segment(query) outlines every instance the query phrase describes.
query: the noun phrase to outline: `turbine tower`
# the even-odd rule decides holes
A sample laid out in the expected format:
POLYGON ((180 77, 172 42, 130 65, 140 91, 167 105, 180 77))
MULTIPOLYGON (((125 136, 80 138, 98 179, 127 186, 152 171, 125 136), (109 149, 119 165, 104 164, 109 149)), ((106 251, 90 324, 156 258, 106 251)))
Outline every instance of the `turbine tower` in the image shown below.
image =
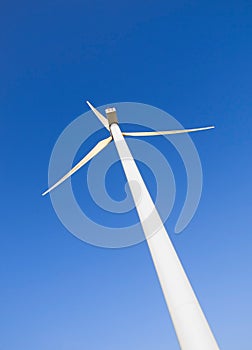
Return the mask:
POLYGON ((115 108, 109 108, 105 110, 107 118, 103 116, 100 112, 87 101, 88 105, 104 126, 110 133, 109 137, 101 141, 76 165, 63 177, 51 187, 42 194, 45 195, 58 186, 73 174, 103 149, 113 140, 115 144, 122 166, 126 176, 135 205, 146 239, 160 283, 164 296, 176 333, 180 346, 181 350, 218 350, 219 348, 198 301, 175 250, 144 182, 126 142, 124 136, 134 137, 135 136, 152 136, 185 133, 210 129, 214 126, 193 129, 173 130, 154 132, 122 132, 119 126, 115 108), (136 183, 138 189, 136 192, 136 183))

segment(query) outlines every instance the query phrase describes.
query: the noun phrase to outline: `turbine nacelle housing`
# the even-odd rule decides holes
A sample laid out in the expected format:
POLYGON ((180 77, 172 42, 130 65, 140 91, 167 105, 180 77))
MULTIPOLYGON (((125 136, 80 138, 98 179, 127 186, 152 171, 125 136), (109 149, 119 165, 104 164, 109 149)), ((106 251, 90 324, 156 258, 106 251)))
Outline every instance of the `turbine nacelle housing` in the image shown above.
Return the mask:
POLYGON ((112 108, 108 108, 105 110, 109 125, 109 127, 114 123, 118 124, 118 122, 116 110, 114 107, 110 107, 112 108))

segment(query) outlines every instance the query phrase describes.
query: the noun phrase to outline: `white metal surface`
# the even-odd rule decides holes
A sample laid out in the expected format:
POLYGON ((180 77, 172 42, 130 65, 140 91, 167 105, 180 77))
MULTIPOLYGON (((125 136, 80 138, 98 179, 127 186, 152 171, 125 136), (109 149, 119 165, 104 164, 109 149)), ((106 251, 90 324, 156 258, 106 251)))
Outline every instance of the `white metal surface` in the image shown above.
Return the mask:
POLYGON ((108 131, 109 129, 109 125, 108 121, 94 106, 88 101, 86 101, 86 102, 90 108, 97 117, 101 122, 108 131))
POLYGON ((110 129, 130 188, 148 245, 161 286, 172 320, 179 342, 180 346, 182 350, 217 350, 219 348, 209 326, 182 266, 153 202, 139 171, 124 138, 118 124, 112 124, 110 129))
POLYGON ((213 126, 208 126, 210 127, 205 127, 189 129, 176 130, 160 131, 141 132, 123 132, 121 133, 125 136, 150 136, 167 135, 178 134, 195 132, 200 131, 212 129, 215 127, 213 126))
POLYGON ((58 181, 52 186, 41 195, 43 196, 45 195, 54 189, 62 183, 71 176, 77 171, 84 165, 101 151, 112 141, 112 137, 110 135, 108 138, 104 139, 97 143, 97 145, 79 162, 65 175, 58 181))

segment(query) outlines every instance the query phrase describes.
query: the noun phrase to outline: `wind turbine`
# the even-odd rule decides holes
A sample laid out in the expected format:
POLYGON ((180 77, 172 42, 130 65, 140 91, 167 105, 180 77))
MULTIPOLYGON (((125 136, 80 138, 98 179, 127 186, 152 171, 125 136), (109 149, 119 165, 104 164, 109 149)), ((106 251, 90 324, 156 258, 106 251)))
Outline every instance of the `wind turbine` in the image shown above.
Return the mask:
POLYGON ((152 136, 178 134, 206 130, 214 128, 213 126, 198 128, 177 130, 141 132, 122 132, 119 126, 115 108, 109 108, 105 110, 107 118, 103 116, 100 112, 87 101, 88 105, 106 129, 110 132, 110 136, 97 143, 93 149, 63 177, 51 187, 42 194, 43 196, 53 190, 77 171, 102 150, 114 139, 116 148, 126 176, 135 205, 146 239, 160 283, 164 296, 176 333, 180 346, 182 350, 217 350, 219 348, 198 301, 170 239, 149 193, 126 142, 124 136, 130 137, 139 136, 152 136), (138 187, 136 192, 136 183, 138 187), (139 187, 140 189, 140 196, 139 198, 139 187))

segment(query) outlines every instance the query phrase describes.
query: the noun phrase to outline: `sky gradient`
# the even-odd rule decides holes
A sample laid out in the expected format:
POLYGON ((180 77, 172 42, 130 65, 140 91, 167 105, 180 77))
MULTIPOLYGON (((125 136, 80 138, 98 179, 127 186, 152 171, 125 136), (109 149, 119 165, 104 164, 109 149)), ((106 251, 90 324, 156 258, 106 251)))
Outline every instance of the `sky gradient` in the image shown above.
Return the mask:
POLYGON ((146 242, 130 248, 117 250, 97 248, 78 240, 63 227, 54 212, 49 199, 40 196, 47 186, 47 171, 52 147, 63 130, 75 117, 89 110, 84 101, 88 99, 98 106, 109 103, 129 101, 146 103, 165 110, 187 127, 215 125, 215 130, 205 134, 191 135, 200 155, 204 174, 202 198, 196 215, 186 230, 178 236, 173 232, 183 194, 176 198, 176 205, 166 225, 171 238, 222 350, 250 349, 252 340, 251 331, 252 291, 251 270, 252 261, 251 248, 252 201, 251 192, 251 139, 252 6, 250 1, 134 1, 124 2, 73 1, 5 2, 1 7, 0 105, 1 111, 1 189, 0 300, 0 349, 10 350, 23 349, 29 350, 132 349, 179 349, 177 341, 147 247, 146 242))

